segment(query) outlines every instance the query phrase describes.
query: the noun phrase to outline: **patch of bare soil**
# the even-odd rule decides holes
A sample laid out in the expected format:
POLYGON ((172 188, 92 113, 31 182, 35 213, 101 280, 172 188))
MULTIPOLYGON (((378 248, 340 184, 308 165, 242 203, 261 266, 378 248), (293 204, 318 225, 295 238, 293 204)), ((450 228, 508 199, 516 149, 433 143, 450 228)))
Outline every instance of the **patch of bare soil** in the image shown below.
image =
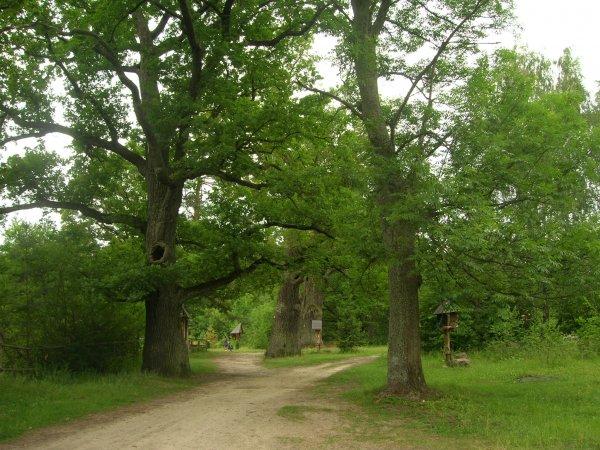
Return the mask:
POLYGON ((197 388, 163 399, 88 417, 65 425, 38 430, 0 448, 61 449, 215 449, 238 448, 249 449, 316 448, 401 448, 383 443, 356 442, 344 416, 350 406, 336 398, 316 398, 310 389, 319 381, 342 369, 371 360, 366 357, 315 366, 284 369, 266 369, 260 365, 262 354, 232 353, 219 358, 217 362, 221 369, 220 379, 197 388), (298 412, 297 416, 286 418, 285 409, 298 412))

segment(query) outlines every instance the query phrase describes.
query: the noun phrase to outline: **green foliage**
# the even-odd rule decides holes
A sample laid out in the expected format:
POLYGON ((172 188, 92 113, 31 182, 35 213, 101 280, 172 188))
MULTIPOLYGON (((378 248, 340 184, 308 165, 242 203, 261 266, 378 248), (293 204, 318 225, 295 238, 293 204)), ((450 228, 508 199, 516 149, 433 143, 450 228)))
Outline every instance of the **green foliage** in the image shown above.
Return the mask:
POLYGON ((584 357, 595 357, 600 356, 600 316, 594 316, 580 321, 581 325, 577 333, 579 349, 581 353, 584 357))
POLYGON ((527 354, 532 355, 543 360, 546 364, 553 365, 563 363, 565 360, 570 359, 576 354, 576 344, 574 336, 565 336, 560 332, 556 319, 551 318, 547 320, 543 320, 541 315, 537 315, 533 322, 523 337, 522 344, 527 354))
POLYGON ((592 103, 582 86, 578 64, 567 52, 556 66, 535 55, 503 50, 482 59, 464 87, 457 88, 455 141, 448 150, 447 163, 439 167, 439 178, 444 181, 440 193, 445 199, 438 204, 440 221, 429 225, 419 244, 419 257, 423 280, 421 291, 423 306, 422 326, 426 348, 439 347, 440 341, 429 312, 444 299, 453 298, 462 306, 461 323, 454 334, 457 349, 481 348, 493 342, 520 346, 526 332, 544 334, 534 320, 542 311, 551 324, 555 318, 557 333, 574 334, 579 327, 577 318, 595 314, 599 307, 600 253, 596 236, 599 230, 597 197, 600 143, 597 126, 597 104, 592 103))
POLYGON ((505 307, 498 310, 489 328, 491 340, 507 342, 520 340, 523 329, 523 323, 518 313, 515 309, 509 307, 505 307))
POLYGON ((219 343, 219 336, 212 326, 209 326, 204 332, 199 335, 199 340, 207 344, 207 348, 217 348, 219 343))
POLYGON ((201 339, 205 339, 210 342, 213 346, 220 340, 228 336, 230 329, 230 321, 227 315, 222 311, 216 308, 207 308, 198 310, 197 308, 191 308, 190 313, 193 315, 190 323, 190 335, 194 338, 201 339))
POLYGON ((241 322, 244 328, 244 334, 241 339, 240 344, 251 348, 262 349, 266 349, 272 325, 276 300, 275 296, 267 294, 261 295, 257 295, 247 294, 234 304, 231 313, 237 322, 241 322))
POLYGON ((33 225, 15 223, 6 231, 6 241, 0 249, 0 265, 2 269, 2 282, 0 286, 1 308, 0 330, 6 344, 25 348, 21 350, 10 347, 5 349, 2 363, 10 367, 21 367, 39 370, 67 370, 73 372, 114 372, 130 366, 139 354, 143 325, 143 314, 139 304, 114 303, 112 297, 103 295, 100 280, 103 275, 99 261, 108 247, 101 248, 85 228, 77 225, 66 225, 59 231, 50 223, 33 225))
POLYGON ((337 335, 337 345, 341 352, 350 352, 363 343, 362 328, 362 324, 352 309, 348 308, 341 309, 336 327, 337 335))
POLYGON ((219 308, 209 307, 202 307, 191 305, 189 309, 191 314, 190 329, 190 335, 194 338, 209 341, 212 347, 219 346, 222 340, 229 337, 229 333, 238 323, 242 323, 244 331, 239 345, 252 348, 261 349, 266 348, 274 314, 275 298, 273 292, 258 294, 237 292, 230 290, 231 298, 219 308))
POLYGON ((131 10, 128 2, 91 2, 83 11, 78 1, 13 3, 0 18, 0 140, 3 148, 29 138, 0 165, 0 215, 13 210, 4 200, 22 209, 45 207, 63 210, 61 231, 47 224, 10 227, 0 255, 0 331, 8 342, 39 349, 29 354, 4 354, 9 364, 30 364, 74 370, 116 370, 137 354, 142 318, 140 302, 166 287, 192 311, 191 336, 218 344, 239 321, 244 327, 243 345, 265 348, 274 311, 277 267, 323 278, 325 339, 349 350, 362 342, 387 342, 387 258, 398 256, 383 247, 378 186, 382 180, 394 180, 387 220, 414 222, 418 241, 415 258, 421 278, 421 328, 425 349, 439 349, 442 339, 431 311, 442 301, 451 299, 461 305, 460 326, 452 335, 455 349, 503 348, 506 355, 527 347, 549 357, 552 349, 571 351, 561 335, 578 334, 582 353, 597 353, 595 319, 579 322, 600 312, 600 225, 599 218, 600 104, 584 90, 579 63, 568 50, 555 64, 533 54, 503 49, 474 61, 475 43, 509 19, 510 1, 442 0, 435 3, 447 21, 429 15, 420 2, 390 3, 384 33, 364 43, 379 45, 370 67, 382 77, 416 80, 414 95, 383 100, 380 125, 395 148, 389 158, 371 154, 373 124, 336 110, 322 94, 301 92, 298 82, 314 85, 318 74, 309 50, 314 29, 342 36, 336 51, 345 83, 335 92, 362 117, 356 73, 357 30, 346 16, 323 1, 217 2, 189 9, 191 29, 182 26, 186 2, 170 5, 179 13, 166 15, 157 2, 141 3, 131 10), (175 214, 159 223, 177 223, 172 236, 177 256, 167 265, 147 265, 144 234, 148 228, 149 209, 167 209, 165 198, 154 203, 147 193, 168 190, 175 214), (432 64, 410 57, 451 34, 452 41, 432 64), (44 137, 52 132, 67 136, 73 144, 57 151, 44 137), (309 33, 279 33, 303 28, 317 11, 315 28, 309 33), (153 25, 150 45, 140 39, 140 24, 153 25))

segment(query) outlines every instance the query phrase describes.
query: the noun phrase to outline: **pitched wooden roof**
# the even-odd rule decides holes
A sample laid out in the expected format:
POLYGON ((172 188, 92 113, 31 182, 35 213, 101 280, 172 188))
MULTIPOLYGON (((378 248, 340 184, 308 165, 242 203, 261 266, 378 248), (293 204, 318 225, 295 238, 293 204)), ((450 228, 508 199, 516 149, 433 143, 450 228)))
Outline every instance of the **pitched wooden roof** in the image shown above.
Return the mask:
POLYGON ((438 306, 434 312, 434 315, 447 314, 452 313, 459 312, 459 308, 454 304, 449 301, 444 301, 438 306))
POLYGON ((230 333, 231 335, 238 334, 242 334, 243 332, 243 327, 241 323, 240 322, 237 326, 232 329, 230 333))

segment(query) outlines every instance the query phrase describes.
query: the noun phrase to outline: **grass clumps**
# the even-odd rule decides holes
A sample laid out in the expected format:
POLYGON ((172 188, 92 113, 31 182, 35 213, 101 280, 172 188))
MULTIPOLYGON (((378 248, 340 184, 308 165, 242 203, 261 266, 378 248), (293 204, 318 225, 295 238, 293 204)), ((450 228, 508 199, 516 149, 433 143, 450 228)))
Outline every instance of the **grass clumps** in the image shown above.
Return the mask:
POLYGON ((310 406, 308 405, 285 405, 278 410, 277 413, 278 416, 294 421, 302 421, 306 419, 306 414, 313 412, 329 412, 333 410, 331 408, 310 406))
POLYGON ((371 363, 355 367, 334 375, 328 382, 329 386, 342 391, 345 398, 361 406, 370 419, 367 426, 376 427, 391 421, 400 421, 404 425, 451 440, 480 441, 487 448, 600 448, 600 417, 597 413, 600 402, 600 391, 598 387, 598 374, 600 370, 600 359, 572 359, 558 363, 547 364, 545 357, 525 357, 497 360, 475 355, 472 367, 464 369, 452 369, 444 367, 440 354, 424 356, 424 369, 429 386, 437 393, 430 398, 419 402, 404 399, 378 396, 386 383, 386 358, 381 358, 371 363))

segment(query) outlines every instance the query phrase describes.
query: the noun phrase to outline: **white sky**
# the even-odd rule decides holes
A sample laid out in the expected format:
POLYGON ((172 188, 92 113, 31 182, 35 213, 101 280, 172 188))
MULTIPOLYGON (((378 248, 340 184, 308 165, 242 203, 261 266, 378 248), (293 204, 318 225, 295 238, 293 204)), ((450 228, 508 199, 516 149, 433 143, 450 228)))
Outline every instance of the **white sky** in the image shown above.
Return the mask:
POLYGON ((599 55, 600 37, 600 0, 515 0, 516 14, 522 29, 518 43, 526 46, 530 49, 543 54, 550 59, 558 59, 564 48, 569 47, 573 50, 574 55, 580 59, 588 90, 595 92, 597 88, 596 81, 600 80, 600 59, 599 55))
MULTIPOLYGON (((540 53, 552 60, 558 59, 565 48, 570 47, 581 63, 586 85, 589 91, 595 93, 597 89, 597 83, 600 79, 600 25, 600 0, 515 0, 516 13, 518 27, 517 36, 507 35, 501 37, 504 46, 511 47, 515 45, 523 46, 540 53)), ((26 211, 12 214, 9 219, 17 218, 35 221, 41 219, 41 211, 26 211)), ((330 73, 324 74, 326 82, 331 76, 331 66, 325 62, 319 68, 330 73)), ((66 142, 58 136, 51 136, 52 143, 59 145, 66 142)), ((0 155, 0 162, 6 154, 6 150, 14 152, 15 147, 10 147, 3 151, 4 155, 0 155)), ((0 243, 3 234, 0 229, 0 243)))

